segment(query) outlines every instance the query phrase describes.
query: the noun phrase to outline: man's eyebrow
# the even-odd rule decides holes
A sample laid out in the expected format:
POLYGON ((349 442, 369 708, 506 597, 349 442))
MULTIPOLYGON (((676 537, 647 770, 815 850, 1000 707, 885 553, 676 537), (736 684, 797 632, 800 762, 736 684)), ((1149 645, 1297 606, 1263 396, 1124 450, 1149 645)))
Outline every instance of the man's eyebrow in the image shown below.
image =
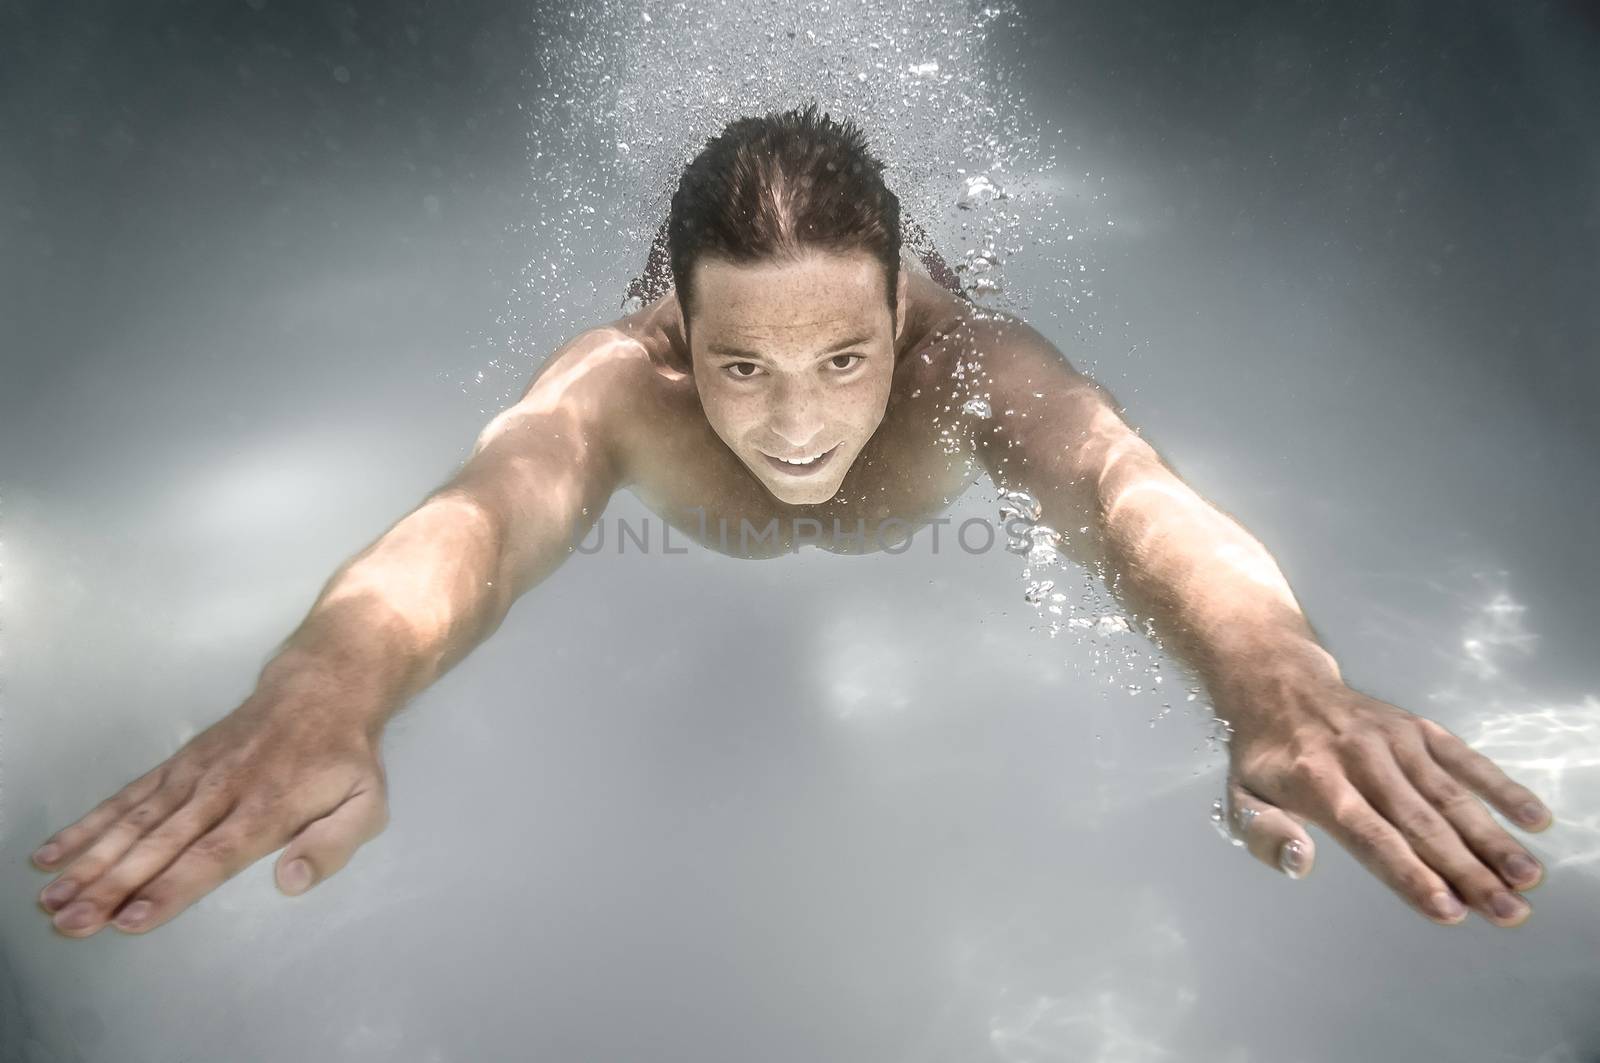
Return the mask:
MULTIPOLYGON (((707 351, 714 355, 740 358, 750 360, 760 360, 763 356, 758 353, 726 344, 713 343, 708 345, 707 351)), ((848 348, 871 342, 871 335, 864 335, 850 338, 840 342, 821 354, 823 357, 835 354, 848 348)))

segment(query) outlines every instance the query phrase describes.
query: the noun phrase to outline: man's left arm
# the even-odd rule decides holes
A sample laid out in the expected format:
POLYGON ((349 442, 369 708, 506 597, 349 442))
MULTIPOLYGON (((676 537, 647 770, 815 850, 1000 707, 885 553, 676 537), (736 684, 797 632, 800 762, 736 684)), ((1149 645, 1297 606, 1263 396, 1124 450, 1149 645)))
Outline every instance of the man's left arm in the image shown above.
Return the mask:
POLYGON ((1309 869, 1313 847, 1304 823, 1319 824, 1418 912, 1443 925, 1465 918, 1459 900, 1499 926, 1519 925, 1529 912, 1517 892, 1535 886, 1543 874, 1537 862, 1493 819, 1475 793, 1528 830, 1547 827, 1551 816, 1534 794, 1438 724, 1356 691, 1343 683, 1336 661, 1319 643, 1273 557, 1249 532, 1186 485, 1124 419, 1111 393, 1076 371, 1051 343, 1020 321, 979 322, 971 339, 982 353, 969 388, 989 399, 992 415, 975 434, 977 453, 1000 488, 1026 490, 1039 500, 1043 523, 1065 532, 1060 549, 1079 564, 1092 565, 1131 612, 1152 622, 1158 638, 1201 677, 1219 716, 1231 723, 1229 787, 1230 817, 1256 857, 1297 877, 1309 869))

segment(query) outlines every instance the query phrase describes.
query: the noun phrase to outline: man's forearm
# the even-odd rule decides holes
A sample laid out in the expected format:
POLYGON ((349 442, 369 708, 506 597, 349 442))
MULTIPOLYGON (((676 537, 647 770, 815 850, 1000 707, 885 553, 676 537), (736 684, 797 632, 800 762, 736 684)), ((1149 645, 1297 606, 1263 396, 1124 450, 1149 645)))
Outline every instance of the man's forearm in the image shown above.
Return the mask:
POLYGON ((261 672, 260 686, 304 685, 335 696, 343 708, 376 728, 462 658, 498 627, 511 602, 497 583, 501 561, 501 531, 491 513, 461 491, 436 493, 330 577, 305 619, 278 648, 261 672))
POLYGON ((1235 702, 1231 695, 1243 691, 1270 691, 1287 684, 1340 680, 1337 662, 1317 641, 1280 569, 1266 548, 1239 524, 1209 504, 1168 469, 1151 447, 1141 446, 1124 450, 1099 479, 1099 512, 1102 549, 1117 595, 1137 613, 1151 618, 1164 644, 1198 672, 1214 698, 1235 702))

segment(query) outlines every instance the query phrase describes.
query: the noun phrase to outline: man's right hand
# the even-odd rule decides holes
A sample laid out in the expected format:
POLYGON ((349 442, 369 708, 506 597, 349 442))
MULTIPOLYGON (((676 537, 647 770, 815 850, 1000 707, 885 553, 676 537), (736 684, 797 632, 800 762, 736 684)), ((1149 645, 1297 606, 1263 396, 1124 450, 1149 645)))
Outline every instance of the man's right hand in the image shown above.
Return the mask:
POLYGON ((88 938, 110 922, 119 929, 138 934, 164 924, 207 893, 266 854, 285 846, 274 875, 280 890, 295 896, 340 870, 360 846, 381 832, 388 823, 385 775, 378 753, 379 735, 352 714, 328 688, 301 682, 258 691, 237 709, 189 741, 176 754, 49 839, 33 856, 37 867, 60 874, 39 898, 63 935, 88 938))

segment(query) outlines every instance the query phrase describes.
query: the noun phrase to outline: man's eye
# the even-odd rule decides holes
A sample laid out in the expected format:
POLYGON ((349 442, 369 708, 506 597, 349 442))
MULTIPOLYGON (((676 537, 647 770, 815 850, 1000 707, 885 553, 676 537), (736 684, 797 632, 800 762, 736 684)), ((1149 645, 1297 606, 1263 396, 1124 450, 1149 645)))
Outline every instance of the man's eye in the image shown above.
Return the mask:
POLYGON ((746 362, 736 362, 724 367, 734 375, 741 378, 747 378, 756 374, 759 368, 754 363, 746 362))
POLYGON ((847 370, 851 368, 861 360, 864 360, 864 356, 859 354, 840 354, 832 357, 831 362, 834 368, 841 370, 847 370), (841 360, 845 360, 841 365, 841 360))

